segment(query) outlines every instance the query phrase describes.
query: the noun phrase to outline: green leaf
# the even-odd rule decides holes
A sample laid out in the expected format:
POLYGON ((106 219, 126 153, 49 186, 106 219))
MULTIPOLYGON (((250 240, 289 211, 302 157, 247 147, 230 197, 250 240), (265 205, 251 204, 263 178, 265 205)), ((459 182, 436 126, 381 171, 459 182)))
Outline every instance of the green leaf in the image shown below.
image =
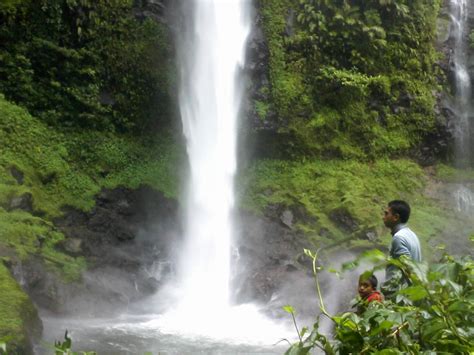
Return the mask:
POLYGON ((467 314, 468 314, 474 310, 474 302, 471 301, 471 302, 460 300, 462 301, 457 301, 452 304, 448 307, 448 311, 451 312, 467 312, 467 314))
POLYGON ((406 288, 399 291, 399 294, 405 295, 408 298, 413 301, 417 301, 426 298, 428 295, 428 293, 424 287, 420 286, 412 286, 407 288, 406 288))
POLYGON ((282 307, 284 311, 290 314, 295 314, 294 308, 290 305, 286 305, 282 307))

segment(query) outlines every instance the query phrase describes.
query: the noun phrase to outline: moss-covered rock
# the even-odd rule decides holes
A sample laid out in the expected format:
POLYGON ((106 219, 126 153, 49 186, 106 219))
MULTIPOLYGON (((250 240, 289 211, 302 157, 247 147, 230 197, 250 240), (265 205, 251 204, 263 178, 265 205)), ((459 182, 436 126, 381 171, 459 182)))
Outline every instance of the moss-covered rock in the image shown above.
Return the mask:
POLYGON ((33 350, 32 346, 34 341, 40 338, 42 330, 42 324, 35 307, 26 294, 17 283, 3 263, 4 262, 0 262, 0 342, 7 343, 7 349, 9 354, 32 354, 33 350))

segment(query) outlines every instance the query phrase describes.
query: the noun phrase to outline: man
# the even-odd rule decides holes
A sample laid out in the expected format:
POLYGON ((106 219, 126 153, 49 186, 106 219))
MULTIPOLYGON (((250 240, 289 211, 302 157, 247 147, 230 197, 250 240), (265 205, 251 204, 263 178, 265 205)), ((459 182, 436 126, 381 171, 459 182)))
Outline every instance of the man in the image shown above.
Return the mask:
MULTIPOLYGON (((390 256, 395 259, 396 259, 403 255, 410 257, 414 261, 421 262, 421 250, 419 241, 416 235, 406 224, 410 216, 410 207, 407 202, 400 200, 394 200, 390 202, 385 210, 383 219, 385 226, 391 229, 392 239, 390 250, 390 256)), ((394 266, 388 266, 386 274, 386 280, 390 279, 393 276, 394 266)))

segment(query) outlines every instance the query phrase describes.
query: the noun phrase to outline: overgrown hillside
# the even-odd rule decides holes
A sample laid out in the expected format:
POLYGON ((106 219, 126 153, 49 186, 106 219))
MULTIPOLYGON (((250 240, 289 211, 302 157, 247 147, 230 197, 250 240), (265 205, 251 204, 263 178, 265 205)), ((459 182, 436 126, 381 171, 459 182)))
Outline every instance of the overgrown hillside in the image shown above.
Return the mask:
POLYGON ((436 129, 435 96, 442 74, 436 64, 439 55, 435 50, 436 21, 440 7, 440 1, 424 0, 411 1, 307 0, 258 0, 257 4, 261 17, 261 23, 268 45, 268 83, 261 84, 256 95, 255 108, 258 115, 268 127, 276 127, 275 140, 282 142, 279 149, 294 157, 309 156, 313 157, 370 159, 405 154, 414 148, 419 148, 436 129))
MULTIPOLYGON (((77 281, 88 266, 85 257, 66 252, 61 246, 65 238, 53 221, 63 215, 65 205, 83 211, 91 211, 95 204, 95 196, 104 188, 126 187, 135 188, 146 183, 170 197, 176 197, 180 179, 177 175, 176 163, 181 160, 182 150, 175 142, 176 133, 172 132, 174 114, 173 99, 174 62, 172 45, 167 27, 143 15, 148 9, 131 1, 12 1, 0 3, 0 256, 12 272, 19 269, 24 262, 35 259, 64 282, 77 281)), ((23 349, 29 345, 21 324, 25 319, 15 300, 2 299, 0 314, 8 312, 9 326, 1 325, 1 340, 8 340, 10 350, 23 349)), ((11 281, 1 284, 4 294, 18 293, 17 286, 11 281)))
POLYGON ((32 114, 48 124, 63 127, 74 127, 141 132, 171 120, 171 82, 174 77, 173 57, 170 36, 166 26, 142 15, 146 8, 135 7, 132 0, 97 1, 79 0, 70 1, 58 0, 48 1, 10 0, 0 4, 0 91, 10 100, 27 108, 32 114))

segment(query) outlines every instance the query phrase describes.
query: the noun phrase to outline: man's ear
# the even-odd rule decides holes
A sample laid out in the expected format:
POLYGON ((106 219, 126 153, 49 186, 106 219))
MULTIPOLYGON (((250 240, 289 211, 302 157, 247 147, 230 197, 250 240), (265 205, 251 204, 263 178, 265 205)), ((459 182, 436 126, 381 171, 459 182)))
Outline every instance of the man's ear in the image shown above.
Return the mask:
POLYGON ((398 221, 399 223, 400 219, 400 214, 396 213, 394 214, 393 214, 397 222, 398 221))

